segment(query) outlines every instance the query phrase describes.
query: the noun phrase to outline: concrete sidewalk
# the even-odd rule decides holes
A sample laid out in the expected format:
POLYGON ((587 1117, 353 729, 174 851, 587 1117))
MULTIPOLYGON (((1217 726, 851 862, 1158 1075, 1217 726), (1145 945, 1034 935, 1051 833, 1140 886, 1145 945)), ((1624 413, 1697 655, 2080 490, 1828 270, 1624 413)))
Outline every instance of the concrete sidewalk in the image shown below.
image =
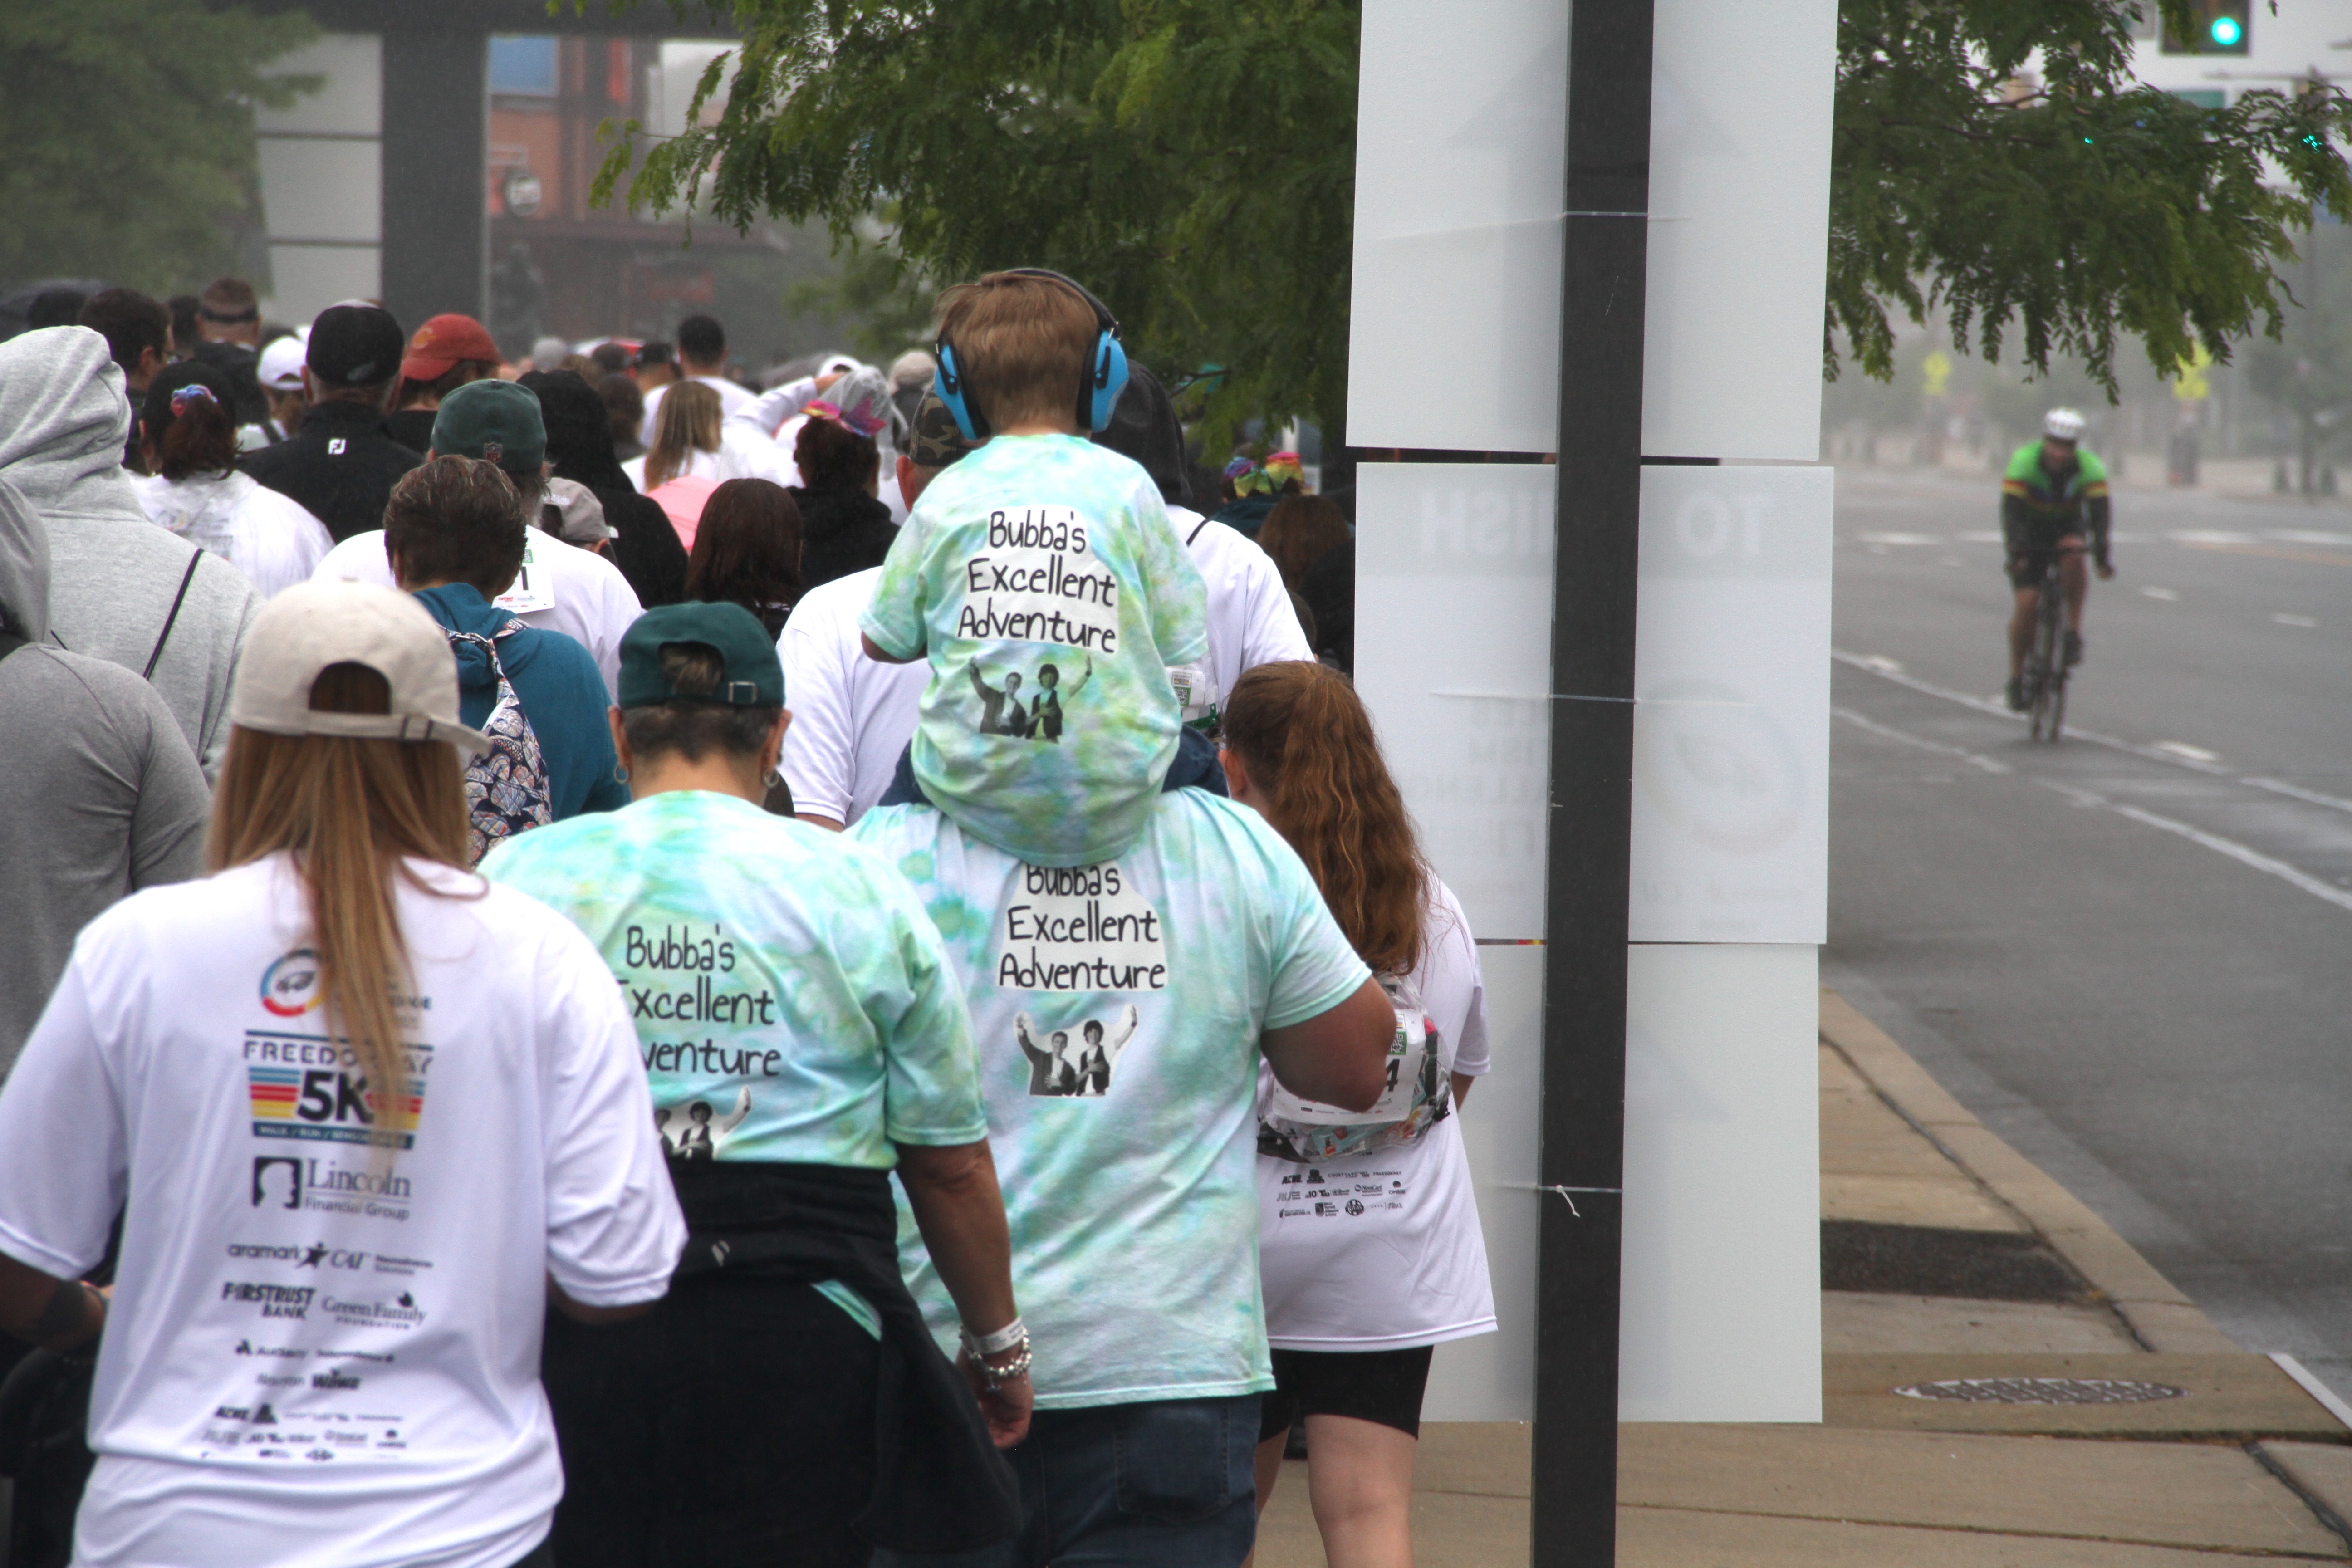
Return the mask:
MULTIPOLYGON (((2095 1214, 1976 1121, 1886 1035, 1827 990, 1821 1015, 1825 1421, 1821 1426, 1628 1424, 1620 1428, 1619 1563, 1632 1568, 2204 1568, 2352 1559, 2352 1431, 2276 1362, 2239 1348, 2095 1214), (1932 1384, 1970 1398, 1897 1394, 1932 1384), (2061 1393, 2099 1403, 2011 1402, 2061 1393)), ((1422 1568, 1517 1568, 1528 1561, 1528 1428, 1517 1425, 1432 1424, 1423 1430, 1414 1511, 1415 1552, 1422 1568)), ((1258 1568, 1315 1568, 1325 1562, 1308 1506, 1306 1465, 1293 1462, 1261 1522, 1258 1568)))

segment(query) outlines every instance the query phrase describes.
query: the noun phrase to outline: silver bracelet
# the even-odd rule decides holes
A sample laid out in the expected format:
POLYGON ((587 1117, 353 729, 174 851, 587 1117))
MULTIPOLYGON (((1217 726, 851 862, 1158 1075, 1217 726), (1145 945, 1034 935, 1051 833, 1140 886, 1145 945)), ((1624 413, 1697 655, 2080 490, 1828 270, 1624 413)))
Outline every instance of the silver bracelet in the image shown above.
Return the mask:
POLYGON ((987 1334, 975 1334, 967 1326, 960 1326, 963 1345, 977 1358, 1002 1353, 1027 1342, 1028 1332, 1022 1319, 1016 1316, 1011 1322, 999 1330, 987 1334))
POLYGON ((1013 1360, 1000 1367, 991 1365, 984 1361, 974 1359, 976 1363, 992 1392, 1006 1384, 1029 1374, 1034 1360, 1034 1353, 1024 1342, 1019 1354, 1013 1360))

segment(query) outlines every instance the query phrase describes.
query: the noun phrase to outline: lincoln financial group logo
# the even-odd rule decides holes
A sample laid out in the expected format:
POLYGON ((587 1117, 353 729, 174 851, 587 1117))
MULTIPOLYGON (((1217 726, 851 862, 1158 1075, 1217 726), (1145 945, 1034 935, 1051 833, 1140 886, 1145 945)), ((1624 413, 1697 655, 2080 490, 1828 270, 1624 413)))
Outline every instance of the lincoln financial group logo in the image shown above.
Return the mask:
POLYGON ((331 1160, 290 1155, 262 1155, 252 1159, 249 1207, 361 1215, 405 1221, 412 1209, 412 1184, 406 1176, 364 1167, 350 1168, 331 1160))

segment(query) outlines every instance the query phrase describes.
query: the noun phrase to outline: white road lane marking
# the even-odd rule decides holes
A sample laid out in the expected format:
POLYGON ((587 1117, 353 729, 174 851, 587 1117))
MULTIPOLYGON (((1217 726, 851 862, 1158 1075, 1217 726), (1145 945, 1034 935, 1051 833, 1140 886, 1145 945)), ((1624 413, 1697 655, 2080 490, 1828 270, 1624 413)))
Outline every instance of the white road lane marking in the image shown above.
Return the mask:
POLYGON ((1834 716, 1866 731, 1937 754, 1961 760, 1990 774, 2003 775, 2013 773, 2015 770, 2008 764, 1985 755, 1884 726, 1850 709, 1833 706, 1831 710, 1834 716))
MULTIPOLYGON (((1902 671, 1900 665, 1881 656, 1862 656, 1832 648, 1832 659, 1865 669, 1900 685, 1945 700, 1955 702, 2006 721, 2021 724, 2028 722, 2026 716, 2009 711, 2001 699, 1975 697, 1931 683, 1902 671)), ((2129 742, 2095 731, 2080 729, 2069 724, 2064 732, 2067 737, 2215 776, 2231 776, 2230 769, 2217 762, 2202 762, 2189 756, 2129 742)))
POLYGON ((2166 741, 2154 743, 2151 749, 2167 753, 2175 758, 2202 763, 2213 763, 2220 760, 2217 752, 2182 742, 2166 741))
MULTIPOLYGON (((2291 865, 2236 841, 2131 805, 2120 804, 2093 791, 2058 780, 2035 777, 2025 781, 2061 795, 2078 807, 2110 810, 2128 819, 2182 838, 2284 882, 2335 907, 2352 912, 2352 891, 2333 886, 2291 865)), ((1832 706, 1833 716, 1874 734, 1937 754, 1958 758, 1995 774, 2012 774, 2015 770, 1995 759, 1962 748, 1913 735, 1873 721, 1850 709, 1832 706)))
POLYGON ((2352 814, 2352 799, 2328 795, 2265 776, 2248 775, 2240 777, 2236 782, 2310 804, 2352 814))
POLYGON ((2135 806, 2111 804, 2109 808, 2128 818, 2179 837, 2284 881, 2342 910, 2352 910, 2352 892, 2332 886, 2290 865, 2233 841, 2135 806))
POLYGON ((2264 537, 2270 539, 2286 542, 2336 546, 2352 546, 2352 533, 2299 530, 2265 531, 2264 537))
POLYGON ((2165 537, 2174 543, 2194 545, 2240 545, 2253 544, 2260 542, 2254 534, 2231 531, 2176 531, 2168 532, 2165 537))
POLYGON ((2269 617, 2273 623, 2288 626, 2305 629, 2315 628, 2317 624, 2315 618, 2284 613, 2274 613, 2269 617))
POLYGON ((2177 591, 2168 588, 2143 585, 2139 591, 2144 596, 2165 602, 2177 602, 2180 596, 2177 591))
POLYGON ((1864 531, 1856 535, 1864 544, 1914 546, 1935 544, 1943 542, 1936 535, 1912 532, 1864 531))
POLYGON ((1958 542, 1976 543, 2005 543, 2005 536, 2000 531, 1969 531, 1959 532, 1953 536, 1958 542))

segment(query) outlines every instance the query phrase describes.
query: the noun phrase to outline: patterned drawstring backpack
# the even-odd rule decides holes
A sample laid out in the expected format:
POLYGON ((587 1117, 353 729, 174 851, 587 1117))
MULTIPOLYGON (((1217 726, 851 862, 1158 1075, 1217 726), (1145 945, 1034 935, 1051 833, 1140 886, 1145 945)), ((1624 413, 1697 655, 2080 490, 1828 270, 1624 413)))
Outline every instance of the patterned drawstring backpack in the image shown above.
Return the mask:
POLYGON ((498 684, 493 709, 482 729, 492 743, 489 750, 467 761, 464 771, 472 862, 477 865, 492 847, 515 834, 553 822, 552 800, 541 748, 499 660, 495 642, 526 627, 520 619, 510 619, 491 637, 444 628, 454 647, 461 643, 479 647, 488 658, 498 684))

